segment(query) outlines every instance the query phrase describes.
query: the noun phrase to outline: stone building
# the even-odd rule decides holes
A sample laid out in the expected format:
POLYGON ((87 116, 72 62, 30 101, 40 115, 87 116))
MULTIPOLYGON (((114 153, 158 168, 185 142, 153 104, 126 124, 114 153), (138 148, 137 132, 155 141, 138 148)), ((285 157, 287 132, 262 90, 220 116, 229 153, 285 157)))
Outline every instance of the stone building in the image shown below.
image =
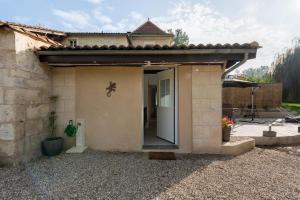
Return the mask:
POLYGON ((48 117, 50 109, 49 96, 58 95, 57 110, 58 117, 56 134, 65 138, 65 145, 66 149, 74 144, 74 138, 68 138, 64 135, 63 130, 69 120, 84 119, 86 130, 86 141, 89 148, 99 150, 132 151, 166 150, 181 153, 222 153, 221 128, 222 106, 222 77, 232 69, 237 67, 249 59, 255 58, 259 45, 255 42, 244 44, 206 45, 172 46, 173 35, 165 32, 149 20, 132 32, 120 33, 70 33, 38 27, 0 21, 0 164, 14 164, 36 158, 41 155, 40 142, 49 135, 48 124, 48 117), (108 90, 112 84, 116 85, 115 91, 108 90))

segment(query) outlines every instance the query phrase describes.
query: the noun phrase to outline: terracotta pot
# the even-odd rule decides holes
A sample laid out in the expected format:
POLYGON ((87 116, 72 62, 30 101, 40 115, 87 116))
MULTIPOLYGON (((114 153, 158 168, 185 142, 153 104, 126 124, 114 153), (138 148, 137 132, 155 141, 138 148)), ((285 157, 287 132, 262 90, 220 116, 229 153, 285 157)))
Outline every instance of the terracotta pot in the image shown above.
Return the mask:
POLYGON ((228 128, 222 128, 222 141, 226 142, 230 141, 230 137, 231 127, 226 127, 228 128))

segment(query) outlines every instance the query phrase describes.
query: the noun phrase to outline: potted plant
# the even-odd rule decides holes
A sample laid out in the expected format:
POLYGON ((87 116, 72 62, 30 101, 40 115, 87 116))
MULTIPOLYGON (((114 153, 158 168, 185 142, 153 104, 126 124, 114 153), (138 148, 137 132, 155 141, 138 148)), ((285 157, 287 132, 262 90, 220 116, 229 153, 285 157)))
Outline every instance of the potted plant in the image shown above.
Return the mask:
POLYGON ((49 114, 49 126, 50 136, 44 140, 42 142, 42 151, 44 155, 49 156, 53 156, 57 155, 61 153, 63 149, 63 145, 64 141, 62 137, 57 137, 55 133, 56 127, 56 121, 57 117, 56 112, 56 103, 58 99, 58 96, 53 96, 49 97, 53 109, 52 110, 49 114))
POLYGON ((230 137, 231 127, 233 126, 234 122, 227 117, 224 117, 222 120, 222 141, 226 142, 230 141, 230 137))

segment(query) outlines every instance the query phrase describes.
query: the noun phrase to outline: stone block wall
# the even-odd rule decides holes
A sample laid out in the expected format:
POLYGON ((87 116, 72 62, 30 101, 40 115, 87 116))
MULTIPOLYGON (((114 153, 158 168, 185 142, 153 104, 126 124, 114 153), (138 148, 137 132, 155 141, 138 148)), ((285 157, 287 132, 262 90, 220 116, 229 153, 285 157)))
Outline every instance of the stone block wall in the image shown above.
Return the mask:
POLYGON ((75 137, 72 138, 68 137, 64 134, 64 130, 70 119, 71 120, 75 121, 75 92, 76 72, 74 67, 69 67, 63 68, 53 68, 52 74, 53 76, 53 95, 58 95, 57 108, 56 107, 57 115, 57 126, 56 135, 64 137, 65 144, 64 147, 66 150, 75 144, 75 137))
POLYGON ((47 44, 11 30, 0 29, 0 164, 11 165, 26 161, 37 157, 41 154, 40 143, 48 134, 48 124, 49 102, 48 98, 51 92, 51 81, 50 76, 51 72, 49 68, 39 62, 36 55, 34 54, 33 49, 42 46, 47 46, 47 44))
POLYGON ((219 153, 221 149, 221 142, 222 132, 221 128, 222 108, 222 89, 221 76, 223 72, 221 66, 200 66, 193 66, 192 69, 192 129, 193 137, 192 135, 193 151, 195 153, 219 153))

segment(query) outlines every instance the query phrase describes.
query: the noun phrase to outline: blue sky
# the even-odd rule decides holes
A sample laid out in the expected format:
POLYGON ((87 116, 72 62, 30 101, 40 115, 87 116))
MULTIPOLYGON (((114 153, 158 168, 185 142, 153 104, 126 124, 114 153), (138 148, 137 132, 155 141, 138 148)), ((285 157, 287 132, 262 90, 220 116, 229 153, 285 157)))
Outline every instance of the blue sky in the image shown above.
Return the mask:
POLYGON ((252 67, 257 67, 261 65, 270 65, 276 54, 283 51, 287 47, 292 45, 292 41, 296 36, 300 37, 300 0, 254 0, 248 1, 232 0, 133 0, 0 0, 1 9, 0 20, 10 21, 36 25, 37 24, 60 30, 69 31, 91 31, 122 32, 131 31, 139 25, 146 21, 148 17, 165 30, 169 29, 182 28, 189 34, 191 43, 233 43, 237 42, 241 43, 255 41, 257 41, 264 47, 259 50, 257 59, 247 62, 243 68, 252 67))

